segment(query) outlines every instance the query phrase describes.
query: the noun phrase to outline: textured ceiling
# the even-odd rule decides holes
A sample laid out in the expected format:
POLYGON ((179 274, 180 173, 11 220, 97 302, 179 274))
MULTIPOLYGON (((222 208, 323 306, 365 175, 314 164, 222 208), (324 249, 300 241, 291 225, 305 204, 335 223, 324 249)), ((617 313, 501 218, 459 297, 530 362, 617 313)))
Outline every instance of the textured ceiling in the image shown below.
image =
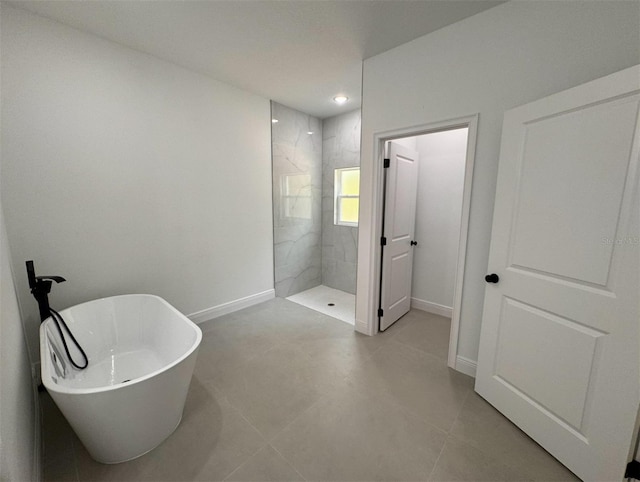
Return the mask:
POLYGON ((322 118, 359 107, 361 99, 361 65, 363 60, 492 7, 503 2, 478 0, 363 0, 341 1, 320 0, 204 1, 62 1, 17 1, 10 4, 147 53, 322 118), (344 106, 337 106, 331 99, 339 93, 351 98, 344 106))

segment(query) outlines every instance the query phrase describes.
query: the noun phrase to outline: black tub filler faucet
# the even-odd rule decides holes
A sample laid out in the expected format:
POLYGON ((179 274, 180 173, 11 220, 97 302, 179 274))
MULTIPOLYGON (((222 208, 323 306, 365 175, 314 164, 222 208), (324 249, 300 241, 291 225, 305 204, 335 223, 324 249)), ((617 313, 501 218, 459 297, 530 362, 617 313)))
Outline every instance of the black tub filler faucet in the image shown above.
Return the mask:
POLYGON ((30 260, 26 262, 26 266, 29 286, 32 294, 38 302, 40 317, 42 322, 51 315, 48 297, 49 292, 50 293, 53 282, 60 283, 66 281, 62 276, 35 276, 34 264, 32 260, 30 260))

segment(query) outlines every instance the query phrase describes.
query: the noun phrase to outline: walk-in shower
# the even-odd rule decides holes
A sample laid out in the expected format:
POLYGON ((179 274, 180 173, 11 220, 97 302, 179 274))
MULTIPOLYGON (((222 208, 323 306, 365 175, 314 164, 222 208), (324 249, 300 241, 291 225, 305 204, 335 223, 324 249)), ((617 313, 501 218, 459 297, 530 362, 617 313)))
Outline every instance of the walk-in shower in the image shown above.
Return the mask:
POLYGON ((286 298, 350 323, 354 323, 357 250, 357 216, 359 200, 360 130, 360 109, 322 120, 272 101, 272 137, 275 288, 276 296, 286 298))

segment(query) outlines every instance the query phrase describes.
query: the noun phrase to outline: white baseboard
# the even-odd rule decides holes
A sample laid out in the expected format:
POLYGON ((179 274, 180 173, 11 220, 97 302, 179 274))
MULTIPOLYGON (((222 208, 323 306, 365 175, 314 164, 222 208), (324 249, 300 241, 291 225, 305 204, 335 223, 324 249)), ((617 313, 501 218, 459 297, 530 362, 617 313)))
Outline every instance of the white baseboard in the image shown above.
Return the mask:
POLYGON ((475 378, 476 376, 477 362, 464 357, 458 355, 456 358, 456 364, 455 369, 460 372, 475 378))
POLYGON ((435 303, 411 297, 411 308, 413 308, 449 318, 453 317, 452 316, 452 307, 449 307, 435 303))
POLYGON ((269 300, 275 298, 275 289, 271 289, 265 291, 209 308, 187 315, 187 317, 197 324, 240 310, 269 300))

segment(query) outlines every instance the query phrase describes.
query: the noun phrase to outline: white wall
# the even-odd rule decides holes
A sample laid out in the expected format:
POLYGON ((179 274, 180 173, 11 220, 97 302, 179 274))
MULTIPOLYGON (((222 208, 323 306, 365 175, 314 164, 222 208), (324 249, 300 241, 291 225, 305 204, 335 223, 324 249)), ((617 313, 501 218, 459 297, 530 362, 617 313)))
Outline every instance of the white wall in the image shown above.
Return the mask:
POLYGON ((273 289, 273 255, 271 206, 270 101, 157 59, 15 8, 2 6, 2 196, 19 295, 28 323, 31 350, 36 351, 37 308, 27 289, 24 260, 34 259, 37 273, 63 275, 68 281, 53 288, 51 305, 59 309, 94 298, 118 294, 140 292, 158 294, 187 314, 273 289))
POLYGON ((439 306, 451 309, 453 305, 455 278, 456 274, 462 205, 468 128, 433 133, 416 137, 416 147, 419 154, 419 173, 415 231, 415 238, 418 243, 414 250, 412 293, 412 304, 421 309, 439 309, 439 306))
POLYGON ((489 246, 502 120, 505 110, 640 63, 640 2, 587 2, 575 1, 553 2, 520 1, 503 4, 365 61, 363 73, 362 168, 358 276, 356 327, 370 326, 375 316, 373 296, 376 280, 370 264, 378 258, 376 213, 373 195, 374 171, 374 134, 480 113, 471 204, 469 235, 459 341, 459 355, 476 361, 483 303, 489 246))
POLYGON ((2 211, 0 206, 0 481, 18 481, 39 480, 39 469, 37 443, 39 439, 35 431, 39 428, 39 419, 31 372, 31 365, 16 296, 16 292, 11 270, 10 254, 2 211))

